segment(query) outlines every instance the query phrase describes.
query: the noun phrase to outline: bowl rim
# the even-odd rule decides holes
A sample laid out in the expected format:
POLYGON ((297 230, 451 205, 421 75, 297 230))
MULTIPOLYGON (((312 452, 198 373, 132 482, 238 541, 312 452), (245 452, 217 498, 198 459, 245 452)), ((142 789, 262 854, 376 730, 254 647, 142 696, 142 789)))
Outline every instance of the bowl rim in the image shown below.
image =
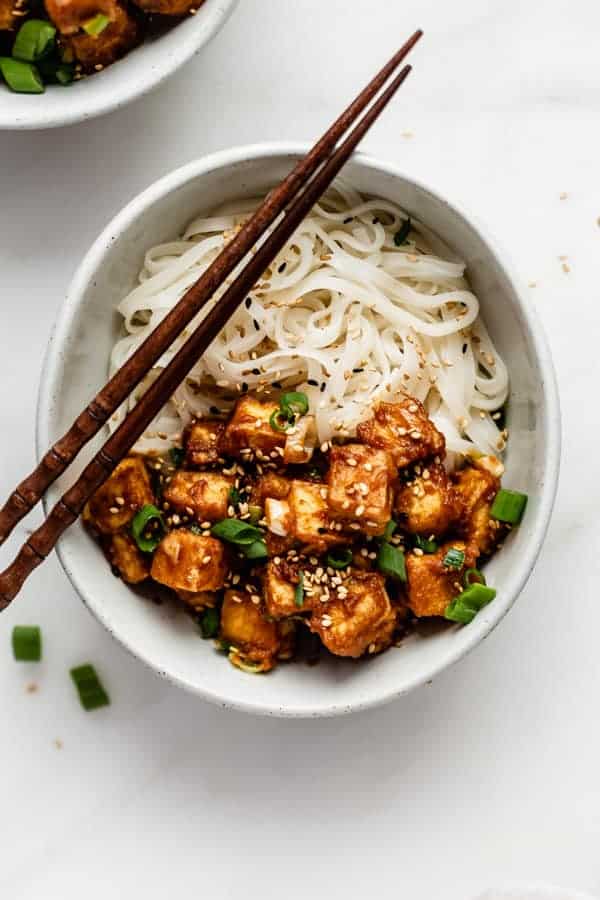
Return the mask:
MULTIPOLYGON (((104 115, 150 93, 178 70, 212 40, 223 27, 241 0, 215 0, 214 5, 207 9, 211 18, 204 21, 200 15, 194 20, 198 25, 181 34, 177 53, 164 54, 145 66, 145 77, 131 78, 125 81, 121 89, 104 91, 100 96, 96 97, 92 109, 83 97, 78 104, 67 102, 64 108, 58 111, 47 113, 36 104, 35 115, 27 114, 26 103, 29 95, 23 95, 25 113, 20 108, 16 111, 9 107, 5 110, 0 103, 0 131, 22 131, 51 129, 72 125, 104 115)), ((114 63, 124 68, 128 66, 128 55, 114 63)), ((60 92, 65 88, 50 86, 60 92)))
MULTIPOLYGON (((116 633, 101 605, 72 570, 59 541, 57 552, 60 563, 82 601, 113 637, 134 656, 167 680, 221 707, 250 713, 290 718, 329 717, 372 708, 393 700, 430 681, 475 648, 500 622, 513 605, 531 574, 546 535, 557 491, 561 449, 560 403, 552 357, 542 325, 533 306, 525 297, 520 278, 516 275, 504 249, 474 215, 455 203, 450 203, 440 191, 407 173, 392 163, 364 153, 355 153, 351 161, 405 181, 428 193, 448 208, 476 233, 493 255, 504 276, 513 287, 522 326, 532 347, 544 394, 545 406, 540 439, 544 445, 542 482, 536 516, 529 524, 527 537, 512 575, 499 598, 463 632, 463 642, 453 646, 425 671, 412 675, 399 686, 392 683, 350 703, 334 703, 316 708, 309 703, 288 709, 263 701, 253 702, 229 698, 212 689, 165 671, 147 656, 143 648, 116 633)), ((79 264, 60 309, 48 344, 41 374, 36 413, 36 453, 39 460, 50 444, 50 412, 55 381, 61 371, 63 350, 72 331, 71 327, 86 289, 107 251, 127 226, 153 205, 191 180, 215 170, 252 160, 289 157, 290 161, 310 150, 310 143, 285 141, 244 145, 222 150, 195 160, 161 177, 127 203, 104 228, 79 264)), ((47 514, 49 504, 45 497, 44 508, 47 514)))

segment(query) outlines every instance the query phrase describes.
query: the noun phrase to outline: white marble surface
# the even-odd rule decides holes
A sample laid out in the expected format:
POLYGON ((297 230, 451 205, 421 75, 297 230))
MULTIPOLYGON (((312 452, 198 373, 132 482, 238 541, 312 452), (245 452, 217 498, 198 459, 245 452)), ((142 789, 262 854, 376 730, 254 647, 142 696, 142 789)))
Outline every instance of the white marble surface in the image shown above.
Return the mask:
POLYGON ((600 371, 596 349, 600 315, 598 286, 600 110, 599 60, 600 7, 589 0, 529 0, 525 3, 422 0, 243 0, 234 19, 205 53, 151 97, 107 118, 59 132, 0 136, 0 298, 5 319, 0 335, 0 395, 3 415, 0 487, 3 496, 32 464, 36 381, 49 330, 73 270, 97 232, 125 201, 163 173, 203 153, 235 143, 316 136, 380 62, 419 24, 426 32, 410 82, 365 144, 365 149, 390 158, 477 212, 503 240, 523 277, 545 324, 555 356, 564 410, 564 466, 554 519, 538 567, 513 611, 485 644, 436 682, 393 705, 351 718, 313 722, 260 720, 215 709, 167 685, 128 656, 83 609, 54 558, 48 562, 0 622, 1 717, 3 750, 0 896, 20 900, 191 895, 214 898, 335 896, 467 900, 504 881, 544 881, 598 893, 600 820, 599 520, 593 479, 600 428, 592 386, 600 371), (84 659, 96 663, 114 700, 110 708, 88 716, 76 704, 66 670, 84 659), (16 622, 40 622, 45 632, 45 662, 35 669, 12 662, 8 634, 16 622))

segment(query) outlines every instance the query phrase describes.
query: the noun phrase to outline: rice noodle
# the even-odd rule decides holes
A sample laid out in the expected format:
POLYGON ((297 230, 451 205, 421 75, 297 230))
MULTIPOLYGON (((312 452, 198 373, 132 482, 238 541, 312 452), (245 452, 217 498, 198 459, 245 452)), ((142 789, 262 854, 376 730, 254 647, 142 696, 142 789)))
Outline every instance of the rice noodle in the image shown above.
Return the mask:
MULTIPOLYGON (((182 429, 193 417, 231 408, 241 390, 264 391, 274 384, 304 390, 315 413, 320 441, 353 435, 357 424, 371 413, 375 401, 395 399, 402 390, 420 399, 446 438, 450 453, 497 453, 504 448, 504 438, 492 416, 507 401, 508 373, 479 315, 479 303, 465 279, 465 264, 433 254, 431 234, 415 220, 406 243, 396 247, 394 239, 407 216, 400 207, 388 201, 364 197, 343 182, 337 182, 304 222, 137 445, 141 451, 163 451, 180 441, 182 429)), ((112 351, 109 368, 113 373, 137 348, 214 259, 260 201, 256 200, 228 204, 191 222, 181 238, 148 249, 137 286, 118 305, 125 332, 112 351)), ((114 428, 206 314, 204 310, 164 355, 137 392, 112 419, 114 428)), ((435 238, 437 254, 443 245, 435 238)))

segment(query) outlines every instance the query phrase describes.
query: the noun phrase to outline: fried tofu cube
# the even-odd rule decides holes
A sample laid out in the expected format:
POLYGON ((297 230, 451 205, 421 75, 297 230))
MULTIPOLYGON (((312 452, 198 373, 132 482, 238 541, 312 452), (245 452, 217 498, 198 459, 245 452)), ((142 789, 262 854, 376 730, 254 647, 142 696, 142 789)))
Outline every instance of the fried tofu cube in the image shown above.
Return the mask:
POLYGON ((186 430, 184 436, 185 458, 185 465, 192 467, 203 467, 217 462, 220 457, 220 442, 225 430, 225 423, 219 420, 206 418, 194 421, 186 430))
POLYGON ((443 616, 446 608, 453 598, 460 593, 464 569, 470 567, 475 563, 464 541, 457 540, 446 543, 433 554, 416 555, 412 553, 407 554, 406 563, 408 586, 408 605, 416 617, 443 616), (448 550, 452 548, 463 551, 465 555, 465 565, 460 570, 444 566, 443 561, 448 550))
POLYGON ((483 466, 467 466, 454 475, 455 488, 460 510, 460 530, 477 556, 491 554, 496 544, 504 532, 503 526, 491 517, 491 506, 500 486, 500 480, 483 466))
POLYGON ((348 521, 359 526, 360 530, 373 535, 381 534, 390 520, 392 511, 392 492, 391 488, 394 469, 391 455, 385 450, 374 449, 361 444, 349 444, 341 446, 333 446, 330 453, 330 466, 327 478, 329 508, 336 519, 348 521))
POLYGON ((84 521, 102 534, 113 534, 124 529, 143 506, 155 503, 149 475, 143 460, 138 457, 126 457, 117 466, 111 475, 86 504, 83 515, 84 521))
POLYGON ((254 505, 263 506, 266 499, 269 498, 280 500, 287 498, 291 485, 291 480, 274 472, 268 472, 260 477, 252 488, 250 503, 254 505))
POLYGON ((443 465, 432 463, 419 469, 412 480, 403 484, 396 496, 395 510, 399 517, 400 524, 403 529, 413 534, 441 536, 446 533, 451 524, 458 518, 460 510, 454 489, 443 465))
POLYGON ((386 648, 392 640, 396 619, 396 614, 385 588, 385 581, 382 575, 374 573, 355 574, 347 578, 332 600, 315 608, 309 622, 310 629, 319 636, 329 651, 338 656, 358 658, 367 652, 374 653, 386 648))
POLYGON ((126 533, 112 535, 107 548, 107 555, 112 566, 116 569, 123 580, 130 584, 138 584, 150 577, 150 557, 139 550, 133 538, 126 533))
POLYGON ((280 632, 277 623, 265 620, 262 603, 257 604, 252 601, 251 595, 244 591, 226 590, 221 613, 220 638, 231 645, 229 659, 235 665, 241 668, 248 668, 252 671, 267 671, 273 668, 281 647, 280 632))
POLYGON ((285 433, 274 430, 270 423, 271 416, 280 409, 279 404, 269 400, 262 401, 250 395, 245 395, 237 403, 231 418, 225 428, 222 440, 222 450, 227 454, 245 459, 249 456, 241 451, 248 450, 268 454, 275 451, 279 448, 283 451, 286 438, 285 433))
POLYGON ((17 9, 16 0, 0 0, 0 31, 8 30, 13 28, 18 20, 20 22, 20 16, 15 16, 15 10, 17 9))
POLYGON ((443 434, 437 430, 427 415, 423 406, 420 402, 406 395, 399 403, 379 403, 372 418, 360 424, 357 429, 357 435, 359 440, 370 446, 386 450, 390 452, 397 467, 402 468, 413 462, 437 455, 443 456, 445 452, 445 440, 443 434))
POLYGON ((324 552, 330 547, 336 544, 343 543, 346 539, 338 532, 330 528, 331 515, 328 504, 328 490, 326 485, 298 480, 293 480, 287 500, 291 514, 293 536, 308 548, 312 549, 316 552, 324 552))
POLYGON ((192 515, 200 522, 205 521, 218 521, 227 517, 227 511, 230 504, 230 492, 234 485, 234 478, 214 472, 195 472, 184 470, 177 470, 163 491, 163 497, 175 510, 192 515))
POLYGON ((154 554, 151 570, 151 575, 153 579, 177 591, 196 593, 219 590, 223 587, 228 568, 225 547, 220 541, 214 538, 197 535, 186 529, 178 529, 169 533, 160 543, 154 554))
POLYGON ((272 559, 268 564, 263 575, 263 586, 265 605, 267 614, 276 619, 281 619, 310 610, 312 603, 310 595, 304 593, 301 605, 296 604, 296 591, 299 580, 299 572, 296 567, 292 566, 285 562, 275 563, 272 559))
MULTIPOLYGON (((72 51, 76 59, 86 71, 93 71, 98 66, 108 66, 125 55, 142 41, 143 33, 143 23, 138 16, 132 15, 124 5, 113 0, 104 3, 108 8, 106 14, 110 20, 108 25, 96 36, 90 35, 82 30, 67 34, 63 32, 62 41, 65 47, 72 51)), ((68 22, 77 18, 77 10, 90 3, 81 4, 80 0, 45 0, 50 17, 53 18, 52 12, 61 9, 61 21, 67 21, 67 17, 63 17, 62 11, 68 6, 76 9, 75 16, 68 16, 68 22)), ((63 31, 59 25, 59 30, 63 31)))
POLYGON ((196 592, 178 590, 177 593, 180 599, 188 606, 197 612, 200 612, 208 608, 213 608, 217 605, 218 597, 216 593, 209 591, 196 592))

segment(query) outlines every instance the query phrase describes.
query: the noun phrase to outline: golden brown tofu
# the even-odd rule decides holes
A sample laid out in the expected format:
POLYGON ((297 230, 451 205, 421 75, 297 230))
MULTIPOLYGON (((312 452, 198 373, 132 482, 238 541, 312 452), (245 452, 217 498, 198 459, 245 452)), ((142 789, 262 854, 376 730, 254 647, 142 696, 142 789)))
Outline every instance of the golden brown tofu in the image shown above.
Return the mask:
POLYGON ((250 504, 263 507, 267 498, 279 500, 286 499, 289 493, 291 482, 289 479, 274 472, 268 472, 257 480, 252 489, 250 504))
POLYGON ((173 509, 195 517, 199 522, 208 521, 218 521, 227 517, 227 511, 230 504, 230 493, 234 483, 234 478, 214 472, 195 472, 184 470, 177 470, 163 491, 163 498, 173 509))
POLYGON ((254 671, 267 671, 273 668, 281 647, 280 632, 276 623, 265 620, 262 603, 255 604, 247 592, 234 590, 226 590, 221 613, 220 638, 231 645, 229 659, 235 665, 241 668, 249 668, 254 671))
POLYGON ((179 17, 184 16, 200 7, 204 0, 134 0, 135 4, 146 13, 161 14, 159 15, 179 17))
POLYGON ((225 429, 225 423, 216 419, 199 419, 191 424, 186 430, 184 435, 185 459, 185 465, 193 467, 203 467, 217 462, 220 457, 220 441, 225 429))
POLYGON ((0 31, 9 30, 13 28, 20 19, 20 17, 15 15, 16 4, 16 0, 0 0, 0 31))
POLYGON ((150 576, 150 557, 139 550, 134 540, 126 533, 112 535, 107 550, 107 555, 112 566, 117 570, 124 581, 131 584, 137 584, 142 582, 150 576))
POLYGON ((349 522, 351 528, 375 535, 382 534, 391 518, 392 506, 392 492, 391 487, 394 469, 391 455, 386 450, 374 449, 361 444, 349 444, 342 446, 333 446, 330 453, 330 467, 327 478, 329 490, 328 499, 329 508, 335 518, 349 522))
POLYGON ((460 516, 459 529, 476 555, 489 555, 502 535, 504 530, 498 522, 491 518, 491 506, 500 486, 499 479, 482 467, 467 466, 454 475, 455 491, 458 499, 460 516))
POLYGON ((313 613, 309 622, 311 630, 319 635, 324 645, 335 655, 358 658, 367 652, 374 653, 386 648, 391 641, 397 616, 386 591, 384 578, 380 574, 370 573, 353 575, 344 581, 344 597, 337 596, 326 604, 320 604, 313 613))
POLYGON ((222 440, 222 448, 224 453, 244 459, 249 454, 243 454, 243 450, 259 451, 258 455, 263 454, 267 455, 279 448, 283 451, 286 438, 285 433, 275 431, 270 424, 270 417, 280 409, 279 404, 268 400, 262 401, 250 395, 246 395, 239 400, 235 408, 232 416, 225 429, 222 440))
POLYGON ((416 617, 443 616, 446 608, 452 599, 460 593, 462 584, 464 569, 473 566, 475 561, 464 542, 457 540, 446 543, 435 554, 416 555, 410 552, 406 557, 406 563, 408 586, 408 605, 416 617), (466 553, 465 564, 461 569, 449 568, 442 563, 446 554, 451 547, 466 553))
POLYGON ((291 566, 284 561, 276 564, 272 559, 268 564, 263 574, 263 586, 265 605, 267 614, 276 619, 280 619, 306 612, 310 610, 312 603, 310 595, 303 594, 301 605, 296 604, 296 590, 299 580, 299 571, 297 567, 291 566))
POLYGON ((358 439, 368 445, 389 451, 392 455, 395 464, 399 469, 413 462, 437 455, 443 456, 445 452, 445 440, 443 435, 436 429, 419 401, 407 396, 399 403, 380 403, 376 408, 372 418, 360 424, 357 429, 358 439))
POLYGON ((306 549, 320 553, 332 546, 348 540, 339 532, 330 528, 331 515, 328 504, 328 489, 326 485, 293 479, 287 501, 291 515, 292 531, 293 536, 304 545, 306 549))
POLYGON ((196 611, 200 612, 207 608, 214 608, 217 604, 218 596, 215 592, 205 591, 196 593, 189 591, 180 591, 176 592, 182 601, 196 611))
POLYGON ((151 570, 151 575, 153 579, 177 591, 196 593, 219 590, 223 587, 227 571, 226 549, 218 539, 197 535, 186 529, 178 529, 169 533, 161 542, 154 554, 151 570))
POLYGON ((112 20, 116 15, 117 0, 44 0, 48 16, 61 34, 66 35, 74 34, 80 31, 85 23, 100 13, 112 20))
POLYGON ((89 35, 83 31, 72 34, 63 35, 62 40, 65 47, 71 50, 75 58, 86 72, 94 71, 98 66, 105 67, 120 59, 141 42, 143 35, 143 28, 140 20, 119 3, 114 3, 109 17, 111 21, 97 36, 89 35))
POLYGON ((396 496, 395 508, 401 528, 413 534, 419 534, 425 537, 430 535, 442 536, 459 516, 460 508, 453 487, 442 464, 432 463, 422 467, 417 467, 419 471, 411 482, 403 483, 396 496))
POLYGON ((125 528, 143 506, 156 503, 151 487, 149 474, 143 461, 138 457, 127 457, 119 463, 110 477, 96 492, 86 505, 83 515, 84 521, 102 534, 115 533, 125 528))

